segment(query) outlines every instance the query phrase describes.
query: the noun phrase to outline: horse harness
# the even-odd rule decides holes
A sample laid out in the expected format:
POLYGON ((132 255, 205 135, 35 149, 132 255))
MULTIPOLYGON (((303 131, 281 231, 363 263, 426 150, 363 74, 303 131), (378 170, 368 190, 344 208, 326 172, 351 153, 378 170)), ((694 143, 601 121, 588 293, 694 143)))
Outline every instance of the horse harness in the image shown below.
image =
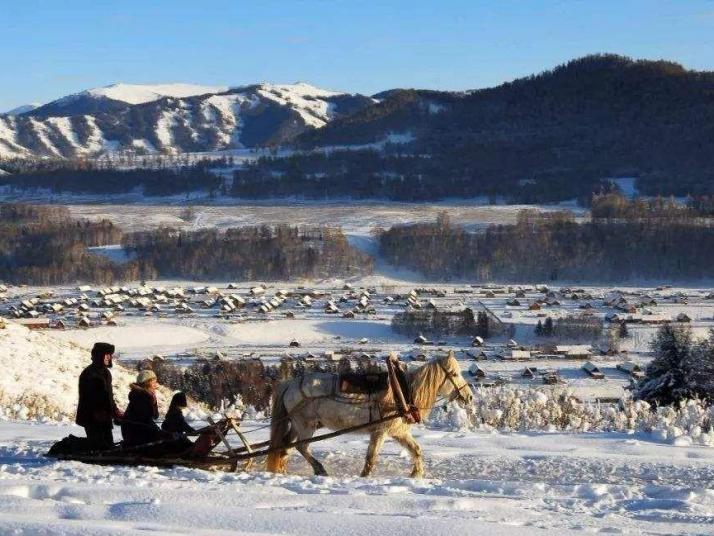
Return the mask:
POLYGON ((445 374, 445 377, 440 386, 439 391, 443 387, 447 380, 451 383, 453 387, 456 394, 454 398, 458 398, 462 403, 468 403, 468 401, 461 393, 462 389, 466 388, 470 388, 466 382, 460 388, 456 383, 454 379, 457 375, 457 373, 449 371, 443 364, 440 359, 438 362, 439 366, 445 374))

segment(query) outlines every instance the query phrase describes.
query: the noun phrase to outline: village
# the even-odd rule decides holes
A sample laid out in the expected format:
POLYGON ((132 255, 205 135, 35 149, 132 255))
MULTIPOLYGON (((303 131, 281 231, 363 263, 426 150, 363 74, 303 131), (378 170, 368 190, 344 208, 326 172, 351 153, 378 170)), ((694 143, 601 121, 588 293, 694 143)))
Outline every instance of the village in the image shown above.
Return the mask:
POLYGON ((138 286, 33 288, 0 284, 0 315, 34 329, 46 330, 55 336, 81 344, 101 339, 115 342, 125 364, 148 359, 167 360, 178 365, 190 365, 195 359, 258 360, 270 365, 286 361, 320 369, 358 368, 381 362, 389 352, 397 352, 403 362, 423 362, 434 356, 453 351, 474 389, 505 385, 541 389, 566 387, 583 400, 617 404, 640 377, 651 357, 649 343, 658 326, 666 322, 687 323, 702 337, 714 324, 714 294, 708 290, 661 287, 616 289, 599 287, 550 287, 546 285, 460 285, 416 286, 397 280, 371 281, 358 279, 352 282, 326 281, 309 287, 286 283, 219 283, 201 284, 171 281, 138 286))

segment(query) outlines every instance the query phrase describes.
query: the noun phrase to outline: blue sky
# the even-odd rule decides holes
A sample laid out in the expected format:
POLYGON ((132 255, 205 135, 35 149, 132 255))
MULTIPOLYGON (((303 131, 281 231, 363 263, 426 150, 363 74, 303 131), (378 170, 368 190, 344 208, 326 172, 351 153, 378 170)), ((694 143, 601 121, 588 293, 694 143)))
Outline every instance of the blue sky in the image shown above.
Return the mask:
POLYGON ((598 52, 613 52, 641 58, 667 58, 698 70, 714 70, 714 1, 599 0, 585 1, 494 0, 489 2, 452 0, 427 1, 257 0, 249 1, 105 0, 0 0, 0 111, 31 101, 45 102, 75 91, 117 82, 138 83, 181 82, 236 85, 265 81, 289 83, 300 80, 331 89, 370 93, 394 87, 457 89, 486 87, 549 68, 575 57, 598 52))

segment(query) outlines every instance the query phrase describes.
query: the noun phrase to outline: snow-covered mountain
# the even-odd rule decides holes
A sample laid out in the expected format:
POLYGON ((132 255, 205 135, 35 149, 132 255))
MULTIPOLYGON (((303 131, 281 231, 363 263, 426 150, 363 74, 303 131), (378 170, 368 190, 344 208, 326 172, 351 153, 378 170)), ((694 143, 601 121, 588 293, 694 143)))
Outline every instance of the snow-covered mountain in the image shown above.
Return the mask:
POLYGON ((28 103, 30 104, 21 105, 1 114, 0 115, 21 115, 33 111, 41 105, 40 103, 28 103))
POLYGON ((142 153, 207 151, 260 146, 283 143, 308 130, 320 128, 333 119, 347 115, 375 103, 370 97, 329 91, 300 82, 288 85, 260 84, 233 88, 184 84, 148 85, 117 84, 73 94, 17 115, 0 114, 0 158, 43 156, 52 157, 92 156, 117 151, 132 150, 142 153))

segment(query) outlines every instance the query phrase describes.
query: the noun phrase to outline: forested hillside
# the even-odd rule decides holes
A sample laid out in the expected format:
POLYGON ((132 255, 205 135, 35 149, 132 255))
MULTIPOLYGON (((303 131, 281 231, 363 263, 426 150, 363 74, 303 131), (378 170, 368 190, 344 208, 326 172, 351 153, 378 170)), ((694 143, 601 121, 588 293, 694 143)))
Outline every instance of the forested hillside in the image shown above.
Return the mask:
MULTIPOLYGON (((459 94, 416 91, 393 91, 378 105, 337 120, 316 131, 303 134, 298 141, 304 147, 373 143, 384 139, 390 133, 408 133, 414 140, 401 146, 400 153, 412 157, 411 173, 401 174, 390 156, 384 158, 382 180, 387 181, 415 182, 415 190, 433 192, 433 199, 449 195, 487 195, 496 193, 515 200, 532 201, 578 197, 584 191, 602 191, 600 179, 619 176, 638 177, 638 188, 644 194, 714 194, 714 161, 709 157, 714 151, 714 73, 688 71, 678 64, 664 61, 635 61, 621 56, 603 55, 577 59, 547 72, 488 89, 459 94)), ((345 181, 351 173, 360 175, 360 167, 345 161, 345 181)))
MULTIPOLYGON (((245 198, 288 196, 311 198, 349 197, 406 200, 435 200, 450 197, 469 198, 479 196, 516 202, 537 203, 576 199, 586 204, 592 194, 612 191, 611 177, 635 177, 640 193, 648 195, 714 195, 714 87, 714 73, 690 71, 673 62, 636 60, 614 55, 596 55, 574 60, 554 69, 495 87, 464 92, 389 89, 371 98, 330 93, 307 86, 249 86, 261 99, 237 102, 238 92, 181 99, 163 98, 141 104, 120 104, 103 96, 100 126, 106 140, 87 153, 60 144, 65 128, 79 128, 81 140, 94 141, 86 118, 70 116, 79 101, 96 103, 92 94, 61 105, 63 117, 45 118, 47 107, 4 119, 8 133, 20 123, 37 126, 34 116, 53 122, 42 136, 31 129, 11 143, 35 146, 40 138, 54 142, 55 153, 46 148, 41 154, 55 158, 112 153, 113 143, 128 154, 154 154, 238 147, 290 146, 300 150, 285 157, 262 158, 236 171, 230 194, 245 198), (170 134, 165 134, 164 123, 171 123, 170 134)), ((189 169, 171 186, 151 180, 140 181, 132 175, 106 177, 93 170, 96 180, 61 173, 24 175, 2 179, 6 185, 49 185, 54 191, 114 193, 139 184, 156 196, 192 189, 217 191, 213 180, 199 169, 189 169)), ((18 158, 33 158, 32 152, 7 153, 18 158)))

